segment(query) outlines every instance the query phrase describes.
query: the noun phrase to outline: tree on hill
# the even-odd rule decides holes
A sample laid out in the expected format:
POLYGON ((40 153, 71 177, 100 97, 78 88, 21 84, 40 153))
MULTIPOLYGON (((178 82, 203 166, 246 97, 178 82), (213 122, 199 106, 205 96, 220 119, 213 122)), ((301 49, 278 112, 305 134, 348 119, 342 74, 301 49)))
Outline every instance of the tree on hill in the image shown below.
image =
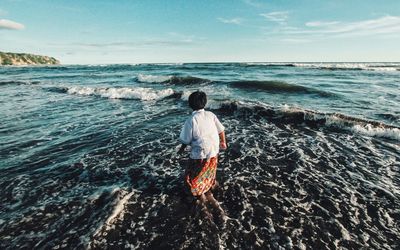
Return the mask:
POLYGON ((2 64, 3 65, 12 65, 13 64, 10 58, 7 57, 3 59, 2 64))

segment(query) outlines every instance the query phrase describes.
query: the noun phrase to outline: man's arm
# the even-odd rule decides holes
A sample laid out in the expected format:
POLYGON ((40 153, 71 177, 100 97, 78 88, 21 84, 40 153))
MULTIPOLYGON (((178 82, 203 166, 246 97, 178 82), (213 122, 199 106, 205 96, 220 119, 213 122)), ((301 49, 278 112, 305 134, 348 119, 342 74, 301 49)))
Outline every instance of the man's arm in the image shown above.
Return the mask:
POLYGON ((220 149, 224 150, 227 149, 226 139, 225 137, 225 133, 223 130, 220 134, 219 132, 220 147, 220 149))

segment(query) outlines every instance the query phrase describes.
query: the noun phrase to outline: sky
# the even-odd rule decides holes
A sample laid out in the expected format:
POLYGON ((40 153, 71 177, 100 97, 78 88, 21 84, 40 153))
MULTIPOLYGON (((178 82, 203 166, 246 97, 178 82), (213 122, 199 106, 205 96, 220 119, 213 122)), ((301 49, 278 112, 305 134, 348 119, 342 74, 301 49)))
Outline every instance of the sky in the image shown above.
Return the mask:
POLYGON ((394 0, 210 0, 120 0, 116 1, 94 0, 0 0, 0 51, 38 54, 52 56, 58 59, 64 64, 151 63, 216 62, 372 62, 377 61, 400 62, 400 0, 394 0))

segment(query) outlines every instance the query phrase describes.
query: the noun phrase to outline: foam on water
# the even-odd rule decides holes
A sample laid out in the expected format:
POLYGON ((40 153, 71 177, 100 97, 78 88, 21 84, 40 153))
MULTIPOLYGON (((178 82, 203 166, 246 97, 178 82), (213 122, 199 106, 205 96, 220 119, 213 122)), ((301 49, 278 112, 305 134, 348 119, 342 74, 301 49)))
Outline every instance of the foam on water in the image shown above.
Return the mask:
POLYGON ((189 76, 166 75, 151 75, 139 74, 137 78, 138 82, 151 83, 161 83, 177 85, 194 85, 208 83, 210 82, 210 80, 193 76, 187 75, 189 76))
POLYGON ((67 93, 79 95, 98 96, 113 99, 137 99, 145 101, 150 100, 156 100, 161 99, 174 94, 174 91, 170 88, 161 90, 157 90, 149 88, 140 88, 142 87, 130 88, 126 87, 122 88, 103 88, 83 87, 78 86, 74 87, 67 87, 67 93))
POLYGON ((398 140, 400 141, 400 128, 392 128, 378 127, 374 127, 370 124, 362 125, 355 124, 351 129, 356 132, 364 134, 369 136, 378 137, 388 138, 398 140))
POLYGON ((373 137, 378 137, 396 140, 400 140, 400 127, 386 124, 379 122, 353 117, 338 113, 324 113, 316 111, 304 109, 292 106, 286 105, 279 107, 273 107, 259 102, 253 103, 238 101, 218 101, 210 100, 209 108, 219 110, 217 109, 233 112, 247 112, 273 118, 275 120, 289 121, 300 124, 305 122, 312 123, 316 125, 322 125, 339 128, 373 137))
POLYGON ((167 81, 171 79, 172 77, 173 76, 157 75, 153 75, 139 74, 137 77, 137 78, 139 82, 152 83, 159 83, 167 81))
POLYGON ((398 137, 398 100, 396 94, 399 82, 395 72, 352 71, 324 71, 286 65, 248 65, 227 63, 221 64, 75 66, 20 68, 0 68, 0 81, 30 82, 31 77, 39 79, 40 85, 6 83, 1 86, 0 161, 0 248, 31 249, 85 248, 94 249, 253 249, 361 249, 398 249, 400 240, 400 181, 400 149, 398 137), (209 97, 208 107, 217 115, 226 128, 228 149, 220 153, 217 174, 219 185, 212 193, 219 204, 213 208, 208 204, 209 216, 205 216, 193 198, 185 192, 183 176, 188 163, 188 153, 177 155, 179 132, 191 111, 187 104, 187 95, 198 89, 206 91, 209 97), (331 98, 308 94, 305 90, 292 92, 248 91, 228 84, 243 79, 259 87, 274 79, 311 89, 337 94, 339 87, 343 92, 331 98), (131 79, 139 74, 177 76, 158 83, 133 83, 131 79), (372 105, 378 89, 391 94, 389 99, 372 105), (138 100, 158 100, 151 102, 125 101, 108 101, 114 97, 138 100), (72 79, 68 75, 89 75, 93 73, 104 78, 79 77, 72 79), (346 99, 345 91, 350 91, 351 97, 346 99), (221 208, 226 216, 221 216, 221 208), (205 79, 218 79, 213 82, 205 79))
POLYGON ((306 68, 326 70, 359 70, 374 71, 391 72, 400 71, 400 63, 345 63, 339 62, 341 63, 336 63, 332 62, 332 63, 323 62, 319 63, 317 62, 313 63, 309 62, 299 63, 292 63, 288 62, 284 63, 279 62, 273 63, 253 62, 255 63, 244 63, 245 66, 254 67, 265 67, 269 68, 280 67, 293 67, 306 68))
POLYGON ((296 67, 314 68, 318 69, 335 70, 357 70, 378 71, 399 71, 400 69, 400 64, 398 63, 294 63, 293 65, 296 67))

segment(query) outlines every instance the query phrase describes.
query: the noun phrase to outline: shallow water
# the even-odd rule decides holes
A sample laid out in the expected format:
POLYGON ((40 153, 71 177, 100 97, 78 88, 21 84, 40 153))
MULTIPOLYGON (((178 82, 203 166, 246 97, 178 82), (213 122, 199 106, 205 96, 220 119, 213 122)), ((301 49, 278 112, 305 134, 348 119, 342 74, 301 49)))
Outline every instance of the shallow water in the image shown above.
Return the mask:
POLYGON ((347 248, 395 249, 399 247, 400 233, 400 152, 400 64, 205 64, 69 66, 43 67, 0 67, 0 112, 2 119, 0 126, 0 189, 0 248, 168 248, 172 249, 265 248, 307 248, 324 249, 347 248), (190 112, 186 100, 190 92, 199 89, 208 93, 209 109, 216 113, 226 128, 229 149, 221 153, 217 176, 220 186, 213 194, 227 215, 226 222, 218 221, 217 214, 212 221, 206 219, 182 186, 182 175, 186 160, 176 154, 181 126, 190 112))

